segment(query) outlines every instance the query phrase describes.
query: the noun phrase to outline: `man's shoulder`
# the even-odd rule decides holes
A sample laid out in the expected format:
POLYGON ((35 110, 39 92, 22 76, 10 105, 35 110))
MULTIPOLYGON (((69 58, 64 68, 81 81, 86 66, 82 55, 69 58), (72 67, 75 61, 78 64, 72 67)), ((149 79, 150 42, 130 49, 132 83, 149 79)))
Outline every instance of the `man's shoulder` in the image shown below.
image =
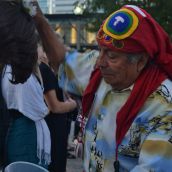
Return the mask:
POLYGON ((67 54, 66 58, 65 59, 65 64, 69 65, 70 66, 75 68, 75 67, 79 65, 80 66, 81 64, 81 67, 84 63, 84 65, 95 64, 95 62, 96 62, 99 55, 99 51, 95 50, 88 50, 86 51, 81 53, 81 52, 76 51, 72 53, 67 54))
POLYGON ((93 61, 97 60, 97 59, 99 55, 99 51, 95 50, 87 50, 87 51, 80 53, 78 53, 79 62, 81 59, 86 61, 90 60, 89 61, 91 60, 93 61))
POLYGON ((86 51, 82 54, 89 57, 87 58, 92 58, 96 57, 96 59, 99 55, 99 51, 95 50, 88 50, 86 51))
POLYGON ((158 93, 162 96, 170 103, 172 103, 172 81, 168 79, 167 79, 163 81, 156 91, 158 93))

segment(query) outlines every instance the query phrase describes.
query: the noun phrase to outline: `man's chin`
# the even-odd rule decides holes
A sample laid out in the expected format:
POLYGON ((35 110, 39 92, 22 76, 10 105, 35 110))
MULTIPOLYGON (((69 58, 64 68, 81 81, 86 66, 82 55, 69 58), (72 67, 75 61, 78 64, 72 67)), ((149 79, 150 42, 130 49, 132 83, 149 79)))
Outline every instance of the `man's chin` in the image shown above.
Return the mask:
POLYGON ((105 76, 104 80, 107 84, 111 85, 113 89, 114 88, 116 90, 118 90, 120 86, 119 85, 118 83, 114 83, 114 78, 108 78, 110 77, 106 78, 105 76))
POLYGON ((113 80, 112 78, 108 77, 104 77, 104 80, 106 83, 111 85, 113 80))

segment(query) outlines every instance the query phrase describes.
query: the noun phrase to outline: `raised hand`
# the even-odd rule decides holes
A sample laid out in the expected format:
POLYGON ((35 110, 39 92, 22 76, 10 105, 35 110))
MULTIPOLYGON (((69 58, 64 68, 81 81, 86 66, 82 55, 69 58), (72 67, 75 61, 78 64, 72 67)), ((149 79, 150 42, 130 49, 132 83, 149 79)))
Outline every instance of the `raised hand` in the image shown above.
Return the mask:
POLYGON ((38 9, 39 6, 37 0, 22 0, 23 6, 24 7, 26 12, 28 12, 29 15, 33 17, 36 15, 39 8, 38 9))

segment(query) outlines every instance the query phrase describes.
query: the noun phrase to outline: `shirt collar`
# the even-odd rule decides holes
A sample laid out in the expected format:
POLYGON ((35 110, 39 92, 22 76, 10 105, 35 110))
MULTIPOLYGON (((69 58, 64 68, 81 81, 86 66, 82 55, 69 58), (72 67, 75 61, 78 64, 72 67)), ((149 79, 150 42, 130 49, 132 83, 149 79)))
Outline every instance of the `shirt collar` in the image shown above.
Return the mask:
POLYGON ((132 90, 134 86, 134 84, 132 84, 132 85, 126 88, 119 91, 115 90, 112 91, 116 92, 120 92, 118 93, 128 91, 132 91, 132 90))

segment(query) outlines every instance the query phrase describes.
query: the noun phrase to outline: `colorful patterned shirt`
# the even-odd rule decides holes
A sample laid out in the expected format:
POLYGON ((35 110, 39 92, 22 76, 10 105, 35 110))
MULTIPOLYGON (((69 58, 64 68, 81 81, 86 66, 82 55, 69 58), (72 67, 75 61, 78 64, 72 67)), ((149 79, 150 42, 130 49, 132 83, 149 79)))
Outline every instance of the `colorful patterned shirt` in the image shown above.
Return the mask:
MULTIPOLYGON (((120 172, 169 172, 172 168, 172 95, 172 81, 168 80, 163 81, 156 91, 148 97, 146 101, 130 127, 118 149, 118 153, 120 164, 120 172)), ((84 168, 85 172, 110 172, 114 171, 115 152, 116 144, 115 140, 116 126, 116 117, 117 113, 124 104, 130 94, 132 87, 121 91, 114 91, 111 86, 102 79, 102 80, 97 90, 90 112, 89 118, 85 128, 84 143, 84 168)), ((78 56, 75 56, 75 60, 66 60, 65 66, 68 66, 73 73, 73 76, 76 76, 80 78, 74 78, 70 80, 65 69, 61 71, 61 86, 67 91, 69 91, 79 95, 80 93, 82 94, 88 83, 93 66, 93 62, 97 57, 95 52, 91 52, 87 54, 79 57, 80 61, 82 58, 82 65, 72 63, 78 61, 78 56), (84 78, 84 83, 75 81, 79 80, 84 78), (87 72, 83 72, 85 68, 86 63, 87 65, 87 72), (92 60, 88 61, 88 56, 90 56, 92 60), (74 66, 77 65, 77 70, 74 66)))

